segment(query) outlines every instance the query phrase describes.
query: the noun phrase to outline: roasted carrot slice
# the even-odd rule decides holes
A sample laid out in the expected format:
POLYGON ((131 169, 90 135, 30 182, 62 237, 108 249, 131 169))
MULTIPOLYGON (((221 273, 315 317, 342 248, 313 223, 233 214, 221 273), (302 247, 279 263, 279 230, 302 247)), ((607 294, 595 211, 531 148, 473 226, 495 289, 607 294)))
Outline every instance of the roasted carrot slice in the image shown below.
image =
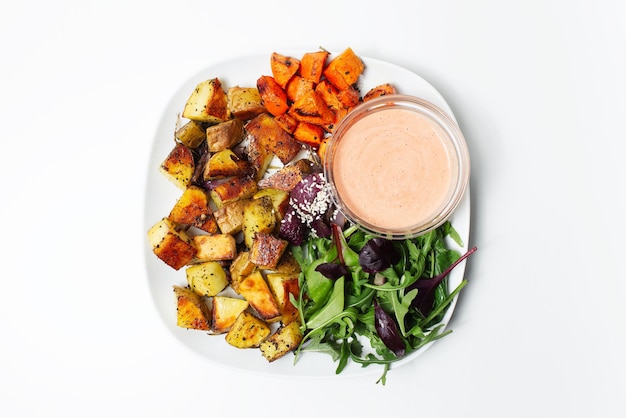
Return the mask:
POLYGON ((270 62, 272 74, 277 83, 284 89, 291 78, 298 72, 300 65, 300 61, 295 58, 274 52, 271 56, 270 62))
POLYGON ((304 122, 300 121, 293 133, 294 138, 299 141, 308 145, 317 150, 324 138, 325 132, 323 127, 318 125, 313 124, 308 122, 304 122))
POLYGON ((299 122, 295 118, 295 117, 288 113, 285 113, 281 115, 275 116, 275 121, 288 133, 292 134, 296 128, 299 122))
POLYGON ((298 121, 303 121, 322 126, 334 122, 334 115, 321 97, 313 90, 306 93, 295 102, 294 102, 289 111, 298 121))
POLYGON ((319 51, 313 52, 306 53, 302 56, 300 66, 300 73, 303 78, 313 81, 315 83, 319 82, 323 73, 327 58, 329 54, 327 51, 319 51))
POLYGON ((359 57, 354 52, 350 47, 343 51, 343 52, 333 59, 330 62, 324 70, 324 74, 328 80, 340 90, 345 90, 347 86, 351 86, 355 84, 365 68, 363 63, 359 57))
POLYGON ((269 113, 275 116, 285 113, 289 108, 287 100, 287 96, 285 92, 272 76, 261 76, 257 81, 257 88, 260 94, 263 104, 269 113))
POLYGON ((397 92, 394 86, 388 83, 385 83, 372 88, 364 95, 363 100, 364 102, 372 99, 378 97, 385 95, 394 94, 397 92))
POLYGON ((295 102, 304 94, 309 91, 314 90, 315 86, 314 82, 308 79, 306 79, 296 74, 288 83, 285 90, 288 98, 291 102, 295 102))

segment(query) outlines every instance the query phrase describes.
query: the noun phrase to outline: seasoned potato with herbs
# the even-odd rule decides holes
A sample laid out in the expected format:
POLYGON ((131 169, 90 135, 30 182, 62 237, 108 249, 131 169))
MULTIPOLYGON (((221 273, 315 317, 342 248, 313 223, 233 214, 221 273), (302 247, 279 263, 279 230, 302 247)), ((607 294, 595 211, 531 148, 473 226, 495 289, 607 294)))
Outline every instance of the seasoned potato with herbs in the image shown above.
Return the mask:
POLYGON ((251 248, 255 234, 260 233, 271 233, 276 229, 277 221, 272 200, 269 196, 262 196, 262 197, 248 201, 244 207, 243 220, 243 224, 242 228, 244 237, 244 242, 247 248, 251 248))
POLYGON ((168 218, 177 224, 196 227, 209 233, 216 233, 218 229, 216 220, 209 203, 209 199, 204 189, 196 186, 189 186, 182 194, 170 212, 168 218))
POLYGON ((212 300, 212 331, 216 333, 223 333, 228 331, 232 326, 238 317, 249 305, 248 301, 242 299, 224 296, 215 296, 212 300))
POLYGON ((245 298, 249 302, 251 307, 258 313, 259 317, 268 322, 275 322, 280 320, 280 311, 276 301, 260 271, 257 270, 243 280, 239 285, 239 294, 245 298))
POLYGON ((288 191, 271 188, 268 188, 260 190, 253 195, 253 199, 257 199, 267 195, 271 199, 275 214, 278 221, 282 220, 286 212, 289 205, 289 195, 288 191))
POLYGON ((283 164, 286 164, 293 160, 302 149, 302 144, 296 140, 278 124, 274 118, 267 113, 263 113, 248 122, 245 127, 249 134, 258 139, 260 145, 270 152, 278 157, 283 164))
POLYGON ((238 157, 231 149, 226 149, 213 153, 205 166, 203 177, 207 180, 225 178, 230 177, 243 177, 252 174, 252 167, 249 161, 238 157))
POLYGON ((283 324, 288 324, 298 319, 299 317, 299 312, 295 306, 290 302, 290 294, 297 298, 300 290, 298 279, 298 273, 282 274, 284 273, 268 273, 266 277, 269 287, 273 294, 281 312, 281 320, 283 324))
POLYGON ((214 296, 218 294, 228 286, 229 280, 224 268, 217 262, 213 261, 190 265, 186 270, 187 281, 193 292, 201 296, 214 296))
POLYGON ((245 120, 250 119, 267 110, 264 108, 260 94, 256 87, 244 87, 236 86, 228 89, 227 93, 229 109, 232 115, 241 120, 245 120))
POLYGON ((243 177, 234 177, 216 186, 211 190, 210 195, 215 204, 219 208, 228 203, 236 200, 248 198, 254 195, 258 190, 258 186, 256 180, 248 176, 243 177))
POLYGON ((197 251, 192 239, 173 222, 167 218, 163 218, 149 229, 148 234, 148 239, 154 254, 168 265, 176 270, 178 270, 188 264, 195 256, 197 251))
POLYGON ((225 338, 227 343, 238 348, 248 348, 257 347, 270 335, 271 330, 268 324, 251 313, 244 310, 237 318, 228 332, 225 338))
POLYGON ((209 308, 202 299, 202 298, 187 287, 173 286, 176 299, 177 311, 177 326, 189 329, 205 330, 210 330, 211 313, 209 308))
POLYGON ((262 354, 270 363, 280 358, 297 348, 303 338, 299 322, 293 321, 286 325, 281 326, 277 331, 259 345, 262 354))
POLYGON ((211 235, 197 235, 193 237, 193 241, 196 248, 196 259, 202 261, 216 261, 231 260, 235 258, 237 254, 236 240, 231 234, 213 234, 211 235))
POLYGON ((231 264, 229 269, 231 281, 231 288, 237 293, 239 293, 239 285, 246 277, 250 275, 256 270, 257 266, 250 261, 250 253, 247 251, 241 251, 233 261, 231 264))
POLYGON ((187 147, 180 143, 176 143, 174 147, 162 163, 159 168, 161 172, 164 176, 178 187, 183 190, 190 186, 192 177, 195 169, 195 163, 192 151, 187 147))
POLYGON ((231 148, 241 142, 244 136, 243 123, 242 119, 233 119, 214 125, 208 127, 205 131, 205 136, 207 143, 209 152, 217 152, 231 148))
POLYGON ((206 129, 202 122, 190 120, 175 132, 175 138, 179 140, 182 144, 190 148, 194 149, 201 145, 201 144, 206 138, 206 129))
POLYGON ((206 122, 214 124, 222 122, 229 118, 227 97, 219 78, 213 78, 199 83, 190 96, 185 105, 182 115, 185 118, 201 122, 206 122))
POLYGON ((252 245, 250 251, 250 261, 262 269, 268 270, 272 270, 276 268, 282 255, 286 250, 288 245, 288 241, 279 238, 269 233, 263 233, 257 232, 253 238, 252 245))

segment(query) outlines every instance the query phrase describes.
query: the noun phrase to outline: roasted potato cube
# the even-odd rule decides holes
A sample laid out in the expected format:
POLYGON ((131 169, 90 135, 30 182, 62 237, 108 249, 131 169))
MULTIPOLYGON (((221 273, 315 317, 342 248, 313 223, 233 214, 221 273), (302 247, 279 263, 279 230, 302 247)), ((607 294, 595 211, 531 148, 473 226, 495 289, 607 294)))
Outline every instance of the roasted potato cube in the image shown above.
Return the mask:
POLYGON ((187 287, 173 286, 176 299, 177 309, 177 326, 189 329, 206 330, 210 330, 211 313, 209 308, 200 296, 187 287))
POLYGON ((229 267, 230 277, 231 283, 230 284, 232 289, 237 293, 239 293, 239 285, 246 277, 250 275, 256 270, 257 266, 250 261, 249 252, 247 251, 241 251, 233 261, 229 267))
POLYGON ((195 121, 191 120, 178 129, 175 133, 175 138, 179 140, 182 144, 190 148, 194 149, 198 147, 206 138, 206 130, 202 122, 195 121))
POLYGON ((228 344, 238 348, 248 348, 257 347, 270 335, 271 330, 267 323, 249 312, 244 310, 239 315, 226 335, 225 339, 228 344))
POLYGON ((247 300, 251 306, 264 321, 273 322, 280 320, 280 310, 274 297, 260 271, 257 270, 245 278, 239 285, 239 294, 247 300))
POLYGON ((214 333, 223 333, 228 331, 232 326, 241 312, 248 308, 249 304, 246 300, 242 299, 224 296, 215 296, 212 300, 212 315, 211 328, 214 333))
POLYGON ((301 271, 300 265, 291 252, 287 251, 283 255, 280 260, 279 263, 273 271, 277 273, 288 274, 286 275, 294 274, 298 275, 301 271))
POLYGON ((195 164, 192 152, 188 147, 180 143, 176 143, 174 147, 160 166, 161 173, 178 187, 184 190, 190 185, 195 168, 195 164))
POLYGON ((312 173, 313 162, 307 159, 300 159, 286 165, 267 177, 259 180, 258 185, 259 189, 265 189, 269 188, 281 190, 288 192, 292 190, 306 175, 312 173))
POLYGON ((250 261, 262 269, 267 269, 272 270, 276 268, 282 255, 288 247, 288 241, 278 238, 272 234, 257 232, 253 238, 252 245, 250 251, 250 261))
POLYGON ((236 177, 232 178, 227 181, 216 186, 211 190, 210 195, 215 204, 219 208, 228 203, 236 200, 249 198, 255 194, 258 190, 257 182, 254 178, 247 176, 243 177, 236 177))
POLYGON ((225 204, 214 212, 214 215, 220 231, 224 234, 234 235, 242 231, 244 207, 250 199, 241 199, 239 200, 232 201, 225 204))
POLYGON ((189 266, 186 270, 186 275, 187 281, 191 289, 197 294, 201 296, 214 296, 218 294, 228 286, 229 282, 227 274, 221 264, 215 261, 209 261, 189 266))
POLYGON ((235 258, 237 254, 236 240, 231 234, 223 234, 201 235, 197 235, 193 237, 193 242, 197 249, 196 254, 196 259, 202 261, 216 261, 231 260, 235 258))
POLYGON ((266 111, 265 107, 263 106, 260 94, 256 87, 242 87, 236 86, 228 89, 227 95, 228 99, 229 109, 232 115, 242 120, 247 120, 252 118, 257 115, 266 111))
POLYGON ((242 141, 244 136, 243 121, 239 119, 232 119, 221 123, 210 126, 205 130, 205 135, 207 142, 209 152, 218 152, 233 147, 242 141))
POLYGON ((321 96, 313 90, 309 90, 301 95, 301 97, 290 106, 289 113, 292 115, 299 121, 303 121, 322 126, 333 123, 335 118, 334 115, 321 96))
POLYGON ((386 83, 374 87, 367 92, 363 97, 364 102, 372 99, 376 97, 387 95, 396 94, 397 92, 394 86, 388 83, 386 83))
MULTIPOLYGON (((325 136, 325 130, 324 126, 320 125, 316 125, 308 122, 300 121, 297 126, 293 133, 294 138, 299 141, 315 149, 319 148, 319 147, 325 136)), ((329 124, 333 122, 331 121, 329 124)))
POLYGON ((265 188, 267 189, 262 189, 255 193, 253 199, 260 198, 264 196, 269 196, 272 201, 272 203, 275 213, 277 221, 280 222, 283 218, 286 212, 289 205, 289 193, 288 191, 272 188, 265 188))
POLYGON ((205 167, 203 176, 205 180, 217 179, 229 177, 242 177, 252 174, 252 167, 250 162, 244 159, 239 158, 231 149, 225 149, 213 154, 209 159, 205 167))
POLYGON ((300 324, 296 320, 286 325, 281 326, 275 333, 261 343, 259 347, 263 356, 270 362, 272 362, 282 357, 286 354, 296 349, 303 339, 303 335, 300 329, 300 324))
POLYGON ((265 108, 271 115, 276 116, 283 114, 289 109, 288 100, 286 93, 284 90, 276 81, 272 76, 260 76, 257 81, 257 88, 262 99, 262 103, 265 108))
POLYGON ((281 320, 284 325, 299 319, 299 312, 295 306, 290 302, 290 295, 293 295, 297 299, 300 291, 298 279, 298 273, 285 274, 279 273, 267 273, 267 281, 281 312, 281 320))
POLYGON ((328 80, 340 90, 344 90, 353 85, 357 82, 365 67, 362 61, 354 52, 351 48, 348 48, 329 62, 324 71, 324 74, 328 80))
POLYGON ((265 147, 258 138, 251 136, 247 148, 248 159, 251 163, 253 167, 255 175, 254 176, 257 180, 261 179, 265 174, 274 156, 274 154, 265 147))
POLYGON ((216 233, 218 229, 217 223, 209 203, 209 199, 205 190, 196 186, 189 186, 180 197, 171 211, 168 217, 171 221, 182 225, 193 226, 210 233, 216 233))
POLYGON ((301 57, 300 64, 300 73, 303 78, 313 81, 315 83, 319 83, 324 69, 326 65, 326 61, 329 55, 328 51, 321 50, 319 51, 306 53, 301 57))
POLYGON ((274 52, 270 58, 270 67, 274 78, 279 85, 284 89, 291 78, 298 72, 300 65, 300 61, 293 57, 287 56, 274 52))
POLYGON ((183 231, 178 229, 177 225, 167 218, 163 218, 149 229, 148 234, 149 241, 155 255, 171 267, 178 270, 189 263, 195 256, 196 252, 196 248, 191 238, 183 231))
POLYGON ((246 129, 250 134, 258 139, 260 145, 270 152, 277 156, 284 165, 289 162, 302 150, 302 145, 280 126, 276 120, 267 113, 263 113, 251 120, 246 125, 246 129))
POLYGON ((188 119, 202 122, 217 123, 222 122, 228 119, 228 108, 227 97, 219 78, 213 78, 199 83, 190 96, 185 105, 182 116, 188 119))
POLYGON ((252 247, 254 235, 258 233, 272 233, 277 225, 277 221, 273 206, 272 199, 268 196, 262 196, 262 197, 248 201, 244 207, 243 222, 242 228, 244 237, 244 242, 248 249, 252 247))

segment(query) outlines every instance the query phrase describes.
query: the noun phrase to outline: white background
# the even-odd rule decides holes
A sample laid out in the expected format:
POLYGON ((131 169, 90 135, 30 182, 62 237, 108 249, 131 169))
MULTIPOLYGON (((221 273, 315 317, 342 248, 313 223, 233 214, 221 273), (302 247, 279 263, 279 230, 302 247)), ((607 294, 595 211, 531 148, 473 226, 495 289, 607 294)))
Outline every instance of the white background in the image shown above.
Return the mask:
POLYGON ((90 416, 244 416, 407 415, 429 417, 626 416, 622 398, 626 393, 626 324, 624 258, 624 154, 626 3, 619 0, 589 1, 423 1, 345 2, 321 0, 305 3, 285 1, 100 1, 16 1, 0 6, 1 235, 0 344, 0 417, 90 416), (150 152, 162 112, 180 85, 201 69, 225 59, 268 50, 316 49, 320 46, 333 51, 351 46, 357 53, 402 65, 431 82, 447 99, 470 145, 472 160, 472 244, 480 249, 468 262, 465 287, 451 326, 454 332, 410 364, 390 372, 386 386, 376 385, 373 377, 306 381, 263 377, 224 369, 186 350, 164 326, 151 299, 145 267, 144 194, 150 152))

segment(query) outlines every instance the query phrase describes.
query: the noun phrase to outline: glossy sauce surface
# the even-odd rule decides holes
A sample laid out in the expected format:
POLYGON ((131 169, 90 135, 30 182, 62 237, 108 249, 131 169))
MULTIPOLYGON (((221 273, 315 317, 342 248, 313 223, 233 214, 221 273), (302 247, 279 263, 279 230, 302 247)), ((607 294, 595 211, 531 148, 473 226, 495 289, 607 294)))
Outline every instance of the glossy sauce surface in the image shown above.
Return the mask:
POLYGON ((450 192, 453 176, 454 156, 448 153, 444 141, 450 141, 445 132, 426 117, 416 112, 400 108, 391 108, 368 114, 354 123, 337 144, 333 162, 334 181, 337 192, 346 207, 357 217, 370 224, 395 231, 411 227, 434 215, 446 201, 450 192))

